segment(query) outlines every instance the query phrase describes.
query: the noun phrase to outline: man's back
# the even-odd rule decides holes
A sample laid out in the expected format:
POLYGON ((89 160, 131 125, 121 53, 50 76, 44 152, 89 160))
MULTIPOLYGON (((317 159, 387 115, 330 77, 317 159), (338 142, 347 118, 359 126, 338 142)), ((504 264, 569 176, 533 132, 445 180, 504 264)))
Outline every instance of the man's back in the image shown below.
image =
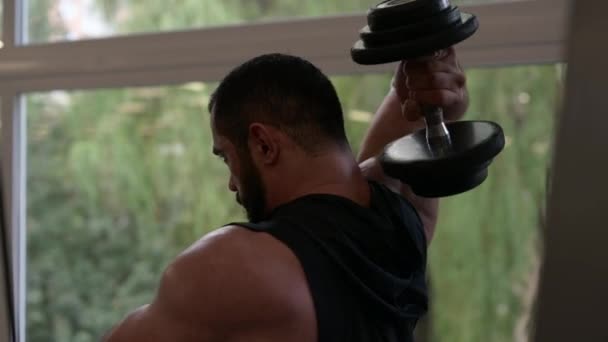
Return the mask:
POLYGON ((425 281, 426 245, 422 225, 414 209, 406 201, 383 186, 372 182, 370 207, 366 208, 346 198, 328 194, 314 194, 299 198, 274 210, 269 220, 256 224, 246 223, 236 224, 256 231, 268 233, 287 246, 298 259, 304 272, 314 307, 315 319, 317 323, 318 341, 410 341, 417 320, 427 311, 427 298, 425 281))

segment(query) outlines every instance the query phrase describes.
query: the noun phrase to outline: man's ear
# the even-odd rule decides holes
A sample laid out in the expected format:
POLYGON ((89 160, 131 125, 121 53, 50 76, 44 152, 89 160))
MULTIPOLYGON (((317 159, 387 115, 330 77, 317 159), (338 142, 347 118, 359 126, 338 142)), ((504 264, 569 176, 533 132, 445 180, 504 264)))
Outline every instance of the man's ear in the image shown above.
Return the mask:
POLYGON ((249 126, 249 136, 248 143, 253 158, 258 160, 264 164, 274 164, 278 159, 280 152, 280 145, 275 130, 265 125, 258 123, 254 123, 249 126))

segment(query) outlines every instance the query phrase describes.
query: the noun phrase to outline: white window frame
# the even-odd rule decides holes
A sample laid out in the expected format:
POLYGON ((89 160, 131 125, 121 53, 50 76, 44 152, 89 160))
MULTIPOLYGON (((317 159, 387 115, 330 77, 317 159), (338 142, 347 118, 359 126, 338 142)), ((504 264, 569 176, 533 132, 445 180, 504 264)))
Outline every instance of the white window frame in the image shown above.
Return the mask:
MULTIPOLYGON (((16 341, 25 342, 26 242, 26 134, 24 101, 20 94, 39 91, 163 85, 199 81, 217 81, 236 65, 253 56, 268 52, 284 52, 304 56, 330 75, 381 72, 392 71, 393 65, 359 66, 351 61, 349 51, 366 19, 364 14, 299 19, 277 22, 197 29, 185 31, 142 34, 76 41, 23 45, 26 0, 1 0, 4 8, 2 38, 4 46, 0 51, 0 85, 4 192, 8 226, 14 301, 16 313, 16 341)), ((480 29, 477 34, 457 47, 460 60, 465 67, 480 67, 563 62, 568 20, 569 0, 524 0, 484 5, 462 6, 461 10, 473 13, 480 19, 480 29)), ((0 328, 7 325, 6 318, 0 313, 0 328)), ((0 311, 5 299, 0 294, 0 311)), ((0 340, 10 340, 0 334, 0 340)))
MULTIPOLYGON (((365 25, 366 17, 362 14, 319 18, 309 18, 278 22, 149 34, 142 34, 87 40, 30 45, 16 47, 8 41, 0 53, 0 93, 108 87, 116 87, 181 83, 193 81, 218 81, 230 69, 247 58, 264 52, 275 51, 297 54, 310 60, 329 74, 365 73, 389 70, 393 66, 385 65, 372 67, 356 65, 350 58, 349 51, 356 39, 358 30, 365 25)), ((480 30, 472 37, 458 46, 459 56, 465 66, 487 66, 555 62, 563 59, 567 0, 530 0, 462 7, 461 9, 476 14, 480 22, 480 30)), ((9 4, 16 0, 3 0, 9 4)))
MULTIPOLYGON (((26 189, 25 185, 26 175, 26 155, 25 146, 26 140, 25 117, 25 111, 23 99, 15 89, 8 88, 0 90, 0 118, 2 123, 0 140, 2 145, 2 170, 4 215, 4 226, 7 230, 7 236, 0 237, 7 240, 7 244, 9 251, 9 272, 6 276, 12 284, 11 293, 14 298, 4 298, 4 293, 0 294, 0 310, 11 307, 15 312, 2 315, 4 319, 0 326, 7 328, 0 331, 0 336, 3 340, 25 342, 25 321, 26 263, 26 210, 25 203, 26 189)), ((17 50, 25 35, 23 21, 26 16, 24 1, 11 0, 3 2, 2 40, 4 46, 0 54, 0 60, 3 52, 17 50)), ((4 80, 4 76, 0 74, 0 83, 4 80)))

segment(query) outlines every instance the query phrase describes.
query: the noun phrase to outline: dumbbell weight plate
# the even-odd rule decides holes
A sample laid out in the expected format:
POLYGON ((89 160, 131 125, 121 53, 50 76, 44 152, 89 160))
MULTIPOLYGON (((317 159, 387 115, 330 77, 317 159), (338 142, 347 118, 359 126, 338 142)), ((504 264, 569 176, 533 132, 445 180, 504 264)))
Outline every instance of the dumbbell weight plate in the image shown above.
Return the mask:
POLYGON ((388 30, 376 31, 372 31, 369 26, 365 26, 360 32, 361 39, 366 47, 371 48, 398 44, 405 41, 418 39, 423 36, 427 36, 439 32, 452 29, 461 24, 461 13, 457 7, 450 7, 433 16, 424 18, 420 20, 404 22, 398 27, 388 30))
POLYGON ((429 35, 424 35, 416 39, 404 40, 400 43, 383 46, 372 47, 367 45, 361 40, 357 41, 351 50, 351 57, 357 63, 363 65, 374 65, 395 62, 402 60, 412 59, 432 54, 437 51, 451 47, 465 40, 471 36, 477 31, 479 24, 476 17, 467 13, 461 13, 460 22, 456 25, 434 33, 429 35))
POLYGON ((452 138, 452 151, 443 156, 437 156, 429 149, 424 129, 390 143, 379 157, 380 162, 386 174, 410 185, 415 193, 424 197, 443 197, 455 195, 472 189, 482 183, 487 177, 487 168, 495 156, 503 150, 505 142, 502 128, 495 123, 487 121, 459 121, 445 124, 452 138))
POLYGON ((389 29, 403 25, 403 18, 408 17, 411 21, 415 18, 424 18, 432 16, 450 7, 449 0, 385 0, 369 10, 367 15, 368 25, 372 31, 377 31, 389 29))
MULTIPOLYGON (((415 194, 425 197, 444 197, 458 194, 471 190, 481 184, 488 177, 488 169, 494 158, 504 149, 504 135, 500 126, 493 122, 483 121, 468 122, 463 121, 444 124, 449 133, 450 143, 430 148, 426 132, 434 132, 433 116, 427 116, 428 127, 389 144, 378 157, 380 164, 387 175, 400 180, 410 185, 415 194)), ((438 51, 449 48, 467 39, 477 31, 479 24, 475 16, 467 13, 459 13, 458 9, 451 6, 448 0, 387 0, 368 11, 368 25, 360 32, 360 38, 351 49, 351 56, 354 62, 364 65, 374 65, 414 59, 431 55, 438 51)))

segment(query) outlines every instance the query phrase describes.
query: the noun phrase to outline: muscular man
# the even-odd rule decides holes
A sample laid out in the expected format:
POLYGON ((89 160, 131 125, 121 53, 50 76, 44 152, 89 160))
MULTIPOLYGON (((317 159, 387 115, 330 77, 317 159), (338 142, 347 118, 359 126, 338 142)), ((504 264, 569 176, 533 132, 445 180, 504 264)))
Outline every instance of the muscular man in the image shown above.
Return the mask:
POLYGON ((364 141, 359 158, 353 156, 345 134, 341 106, 331 82, 313 65, 297 57, 275 54, 259 56, 234 69, 219 85, 210 102, 211 123, 214 141, 213 152, 225 162, 230 172, 228 186, 248 214, 249 222, 231 224, 199 240, 179 256, 164 272, 154 302, 134 311, 104 339, 112 342, 201 341, 290 341, 294 342, 363 341, 411 341, 416 322, 427 310, 427 296, 425 282, 426 248, 433 235, 437 214, 438 201, 416 197, 406 185, 386 177, 373 157, 389 142, 422 126, 417 102, 445 107, 448 119, 459 119, 467 107, 465 76, 459 67, 453 49, 436 61, 402 63, 396 72, 391 90, 379 110, 364 141))

